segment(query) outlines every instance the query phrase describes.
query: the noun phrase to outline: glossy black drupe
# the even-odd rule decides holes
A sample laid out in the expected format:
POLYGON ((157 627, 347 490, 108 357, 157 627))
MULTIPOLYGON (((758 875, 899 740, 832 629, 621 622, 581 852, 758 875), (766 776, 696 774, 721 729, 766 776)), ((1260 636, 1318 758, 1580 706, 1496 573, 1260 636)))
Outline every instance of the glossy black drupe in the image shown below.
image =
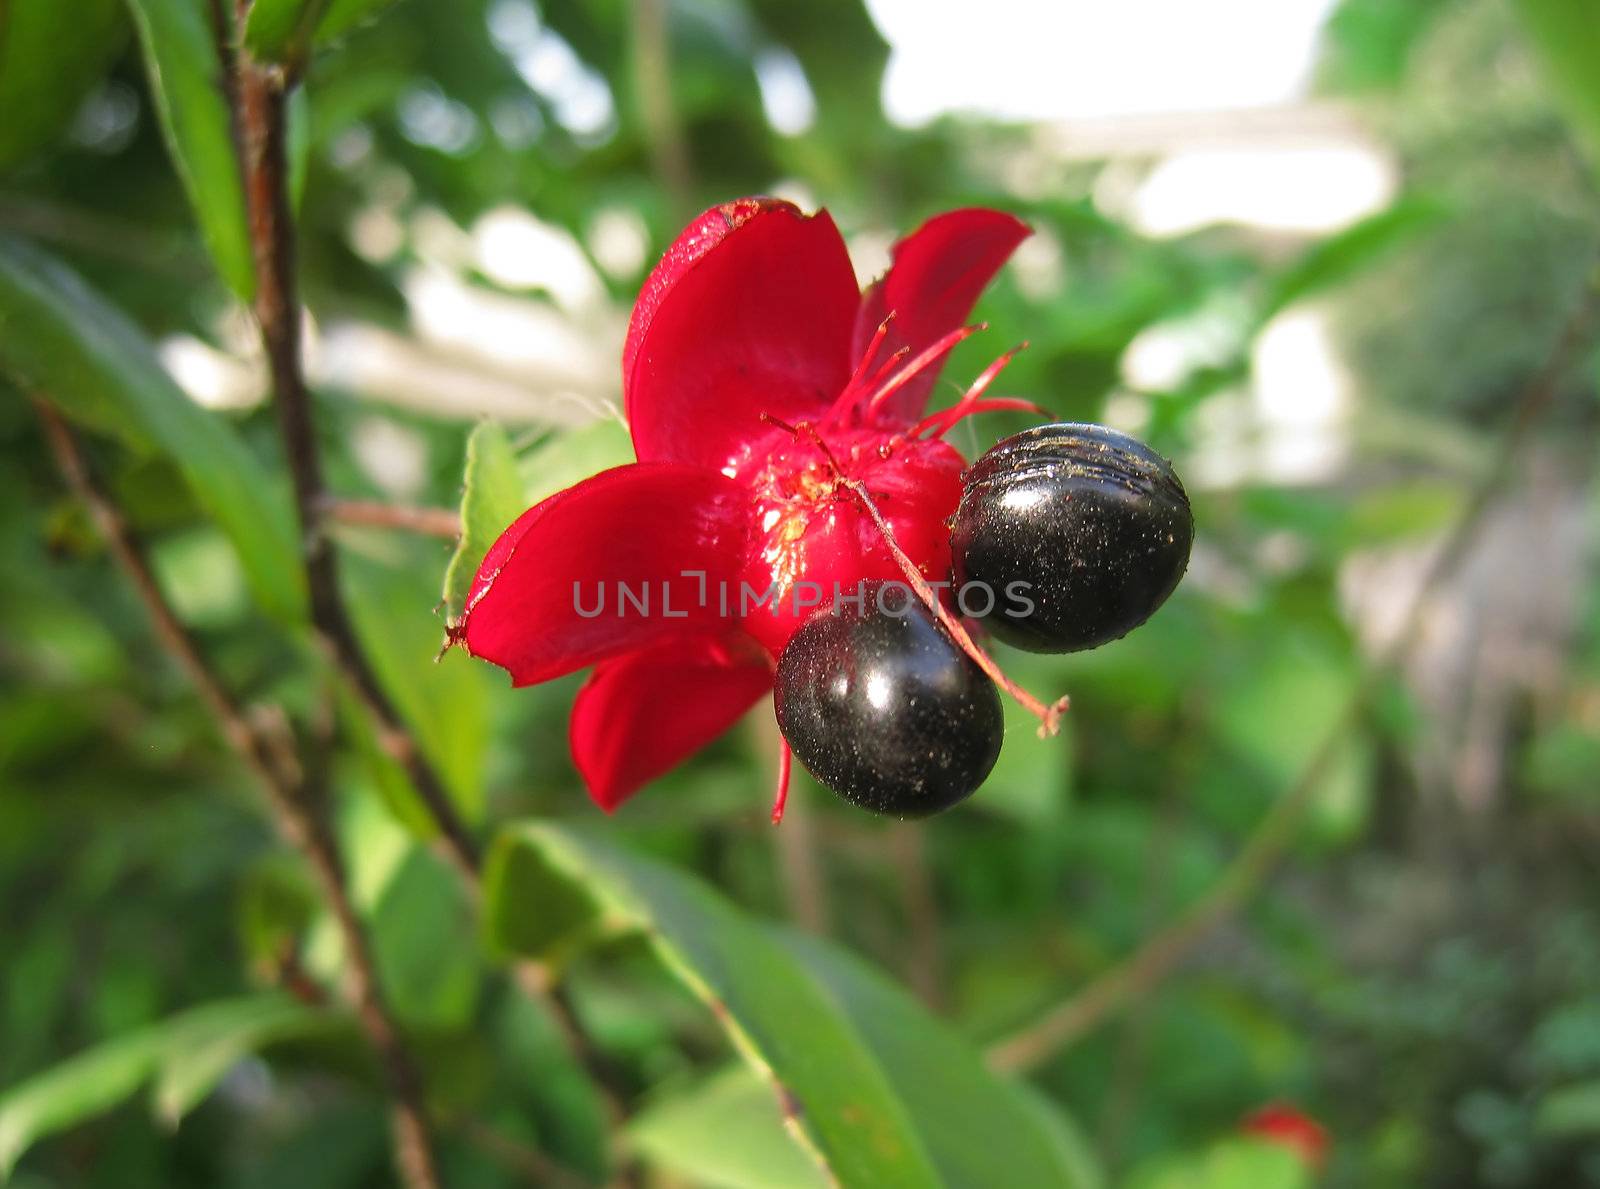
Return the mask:
POLYGON ((923 817, 945 809, 971 795, 987 777, 998 756, 1003 736, 1002 708, 996 687, 904 587, 883 589, 883 611, 877 604, 877 588, 869 587, 862 611, 849 603, 817 615, 796 631, 783 652, 776 672, 775 707, 779 725, 795 755, 817 780, 854 804, 877 813, 901 817, 923 817))
POLYGON ((1148 619, 1173 591, 1186 569, 1195 529, 1189 500, 1170 464, 1137 440, 1099 425, 1052 423, 1004 439, 980 458, 966 475, 963 497, 952 525, 952 541, 958 590, 970 583, 983 584, 962 595, 962 608, 1003 641, 1034 652, 1067 652, 1092 648, 1122 636, 1148 619))

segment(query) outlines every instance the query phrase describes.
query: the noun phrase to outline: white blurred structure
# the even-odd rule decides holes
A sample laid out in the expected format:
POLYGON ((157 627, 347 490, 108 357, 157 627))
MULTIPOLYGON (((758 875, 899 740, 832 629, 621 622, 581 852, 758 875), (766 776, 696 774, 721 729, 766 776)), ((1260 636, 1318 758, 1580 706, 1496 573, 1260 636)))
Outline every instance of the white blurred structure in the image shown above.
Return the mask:
POLYGON ((1082 0, 988 0, 980 7, 963 0, 866 0, 873 19, 893 49, 884 86, 885 109, 896 122, 915 126, 952 110, 1020 122, 1269 106, 1301 95, 1314 61, 1319 31, 1337 0, 1122 0, 1114 4, 1082 0))

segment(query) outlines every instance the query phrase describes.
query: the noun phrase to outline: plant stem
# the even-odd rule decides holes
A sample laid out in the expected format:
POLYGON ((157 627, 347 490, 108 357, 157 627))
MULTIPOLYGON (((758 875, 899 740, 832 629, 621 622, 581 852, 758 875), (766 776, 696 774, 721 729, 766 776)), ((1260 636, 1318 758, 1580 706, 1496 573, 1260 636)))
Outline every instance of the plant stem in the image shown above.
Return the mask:
POLYGON ((305 857, 337 925, 346 954, 347 995, 380 1065, 391 1101, 397 1165, 409 1189, 435 1189, 439 1183, 426 1116, 421 1078, 386 1006, 366 932, 349 897, 342 858, 324 814, 320 810, 320 788, 306 783, 297 766, 245 713, 208 666, 198 646, 161 591, 140 544, 121 511, 95 481, 71 431, 57 413, 41 400, 36 403, 45 434, 65 481, 90 512, 102 536, 145 607, 160 642, 199 693, 227 743, 240 755, 265 791, 280 835, 305 857))
MULTIPOLYGON (((375 720, 382 746, 406 771, 439 830, 445 854, 476 886, 478 848, 433 766, 426 760, 381 684, 357 638, 339 587, 338 560, 322 521, 328 499, 301 357, 301 312, 297 292, 294 227, 287 191, 285 97, 279 75, 250 61, 242 49, 234 57, 232 93, 236 96, 246 198, 256 275, 255 312, 268 362, 280 431, 294 488, 312 624, 318 643, 375 720)), ((240 25, 248 8, 248 0, 240 0, 240 25)))
POLYGON ((460 518, 458 512, 445 508, 397 505, 374 501, 326 497, 322 505, 322 514, 326 520, 351 526, 389 528, 454 541, 460 536, 460 518))
MULTIPOLYGON (((382 748, 402 765, 437 827, 445 857, 456 868, 474 902, 481 897, 481 854, 433 766, 426 760, 382 686, 354 631, 339 585, 338 559, 324 525, 332 498, 325 484, 301 354, 301 309, 297 291, 294 224, 287 192, 285 74, 252 62, 246 50, 224 43, 218 43, 227 78, 226 92, 233 104, 257 283, 254 308, 268 362, 280 431, 294 489, 313 630, 319 647, 374 720, 382 748)), ((547 972, 535 963, 521 962, 511 972, 520 986, 539 991, 558 1019, 580 1061, 598 1078, 596 1057, 583 1042, 569 1007, 549 986, 547 972)), ((242 28, 251 0, 236 0, 236 26, 242 28)))
POLYGON ((1393 669, 1405 659, 1433 597, 1464 561, 1493 503, 1505 487, 1530 430, 1553 402, 1562 380, 1586 342, 1600 292, 1591 279, 1539 371, 1524 385, 1489 469, 1477 485, 1418 586, 1394 635, 1367 663, 1342 710, 1287 791, 1275 801, 1218 881, 1198 900, 1129 956, 1027 1027, 988 1049, 989 1064, 1001 1070, 1031 1069, 1087 1034, 1132 996, 1142 993, 1173 971, 1197 944, 1247 903, 1293 841, 1316 792, 1393 669))

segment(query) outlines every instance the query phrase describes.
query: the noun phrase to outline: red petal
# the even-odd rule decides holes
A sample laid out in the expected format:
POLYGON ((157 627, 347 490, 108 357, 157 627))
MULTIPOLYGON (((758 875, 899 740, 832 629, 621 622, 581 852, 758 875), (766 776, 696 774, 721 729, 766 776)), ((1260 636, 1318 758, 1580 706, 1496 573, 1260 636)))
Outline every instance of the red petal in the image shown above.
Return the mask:
POLYGON ((845 245, 826 211, 808 218, 787 202, 746 200, 709 211, 689 227, 654 270, 635 308, 623 359, 626 409, 638 458, 699 464, 720 470, 739 457, 752 439, 769 435, 762 413, 788 421, 821 415, 850 373, 851 332, 860 296, 845 245))
POLYGON ((575 699, 568 736, 572 755, 594 801, 610 813, 643 785, 660 776, 723 733, 772 687, 771 663, 757 646, 735 635, 725 637, 675 642, 656 648, 600 663, 575 699))
MULTIPOLYGON (((1010 214, 982 208, 966 208, 933 217, 894 247, 891 269, 867 291, 854 330, 854 353, 866 351, 878 327, 892 311, 894 317, 872 363, 879 363, 900 347, 908 347, 915 355, 964 323, 980 294, 1031 229, 1010 214)), ((934 367, 906 385, 885 403, 885 413, 908 422, 920 417, 939 370, 934 367)))
POLYGON ((738 575, 749 530, 748 491, 727 478, 705 469, 671 464, 634 464, 608 470, 554 495, 523 514, 493 545, 477 573, 462 622, 451 633, 474 654, 507 668, 518 686, 553 678, 614 655, 701 630, 718 620, 717 583, 738 575), (649 601, 643 610, 619 596, 619 583, 649 601), (706 578, 684 575, 701 570, 706 578))

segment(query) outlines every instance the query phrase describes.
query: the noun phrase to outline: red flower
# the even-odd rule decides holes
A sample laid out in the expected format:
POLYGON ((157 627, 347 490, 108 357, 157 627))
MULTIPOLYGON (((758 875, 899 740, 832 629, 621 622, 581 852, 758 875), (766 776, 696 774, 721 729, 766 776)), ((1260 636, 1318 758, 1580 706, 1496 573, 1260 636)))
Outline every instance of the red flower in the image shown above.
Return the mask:
POLYGON ((880 505, 900 547, 929 578, 945 579, 950 565, 947 520, 958 502, 963 459, 941 436, 967 413, 1019 403, 979 399, 1009 355, 990 367, 956 407, 923 419, 924 406, 945 354, 974 329, 961 326, 980 292, 1028 231, 1004 213, 970 208, 935 217, 898 245, 887 276, 860 294, 840 233, 825 211, 808 217, 787 202, 747 198, 708 210, 682 233, 646 281, 633 312, 622 357, 625 406, 638 462, 594 476, 536 505, 507 529, 483 561, 452 639, 508 670, 519 687, 594 666, 574 705, 569 735, 573 756, 594 800, 607 811, 723 732, 771 688, 774 659, 807 612, 802 605, 868 579, 901 575, 881 531, 833 482, 841 475, 864 482, 880 505))
POLYGON ((1313 1171, 1321 1170, 1327 1159, 1329 1140, 1327 1131, 1318 1123, 1292 1106, 1281 1103, 1272 1103, 1261 1108, 1246 1118, 1241 1124, 1241 1131, 1289 1148, 1313 1171))

